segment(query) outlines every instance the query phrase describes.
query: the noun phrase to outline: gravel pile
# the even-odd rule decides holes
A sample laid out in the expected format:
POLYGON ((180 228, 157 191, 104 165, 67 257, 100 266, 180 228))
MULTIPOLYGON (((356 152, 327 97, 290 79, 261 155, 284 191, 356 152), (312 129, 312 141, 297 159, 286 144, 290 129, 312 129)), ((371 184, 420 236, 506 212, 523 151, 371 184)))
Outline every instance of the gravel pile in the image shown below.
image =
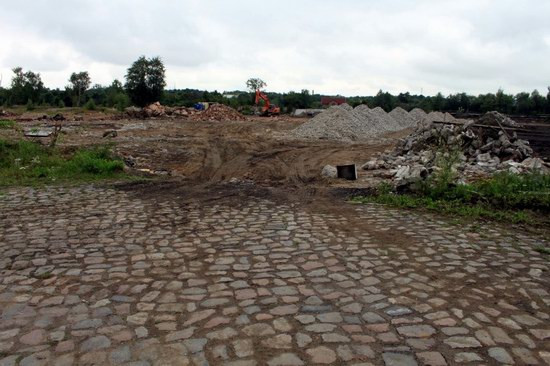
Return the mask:
POLYGON ((297 128, 291 131, 291 135, 298 138, 315 139, 321 139, 345 141, 354 141, 359 139, 373 136, 371 130, 361 117, 359 117, 351 110, 345 106, 333 106, 297 128))
POLYGON ((423 110, 419 108, 415 108, 409 112, 409 116, 411 116, 416 123, 422 122, 427 116, 427 113, 423 110))
POLYGON ((291 132, 291 135, 298 138, 335 140, 349 142, 378 136, 388 132, 398 131, 415 125, 414 121, 408 116, 406 111, 402 110, 404 114, 398 110, 395 114, 397 119, 392 116, 379 107, 371 109, 366 105, 360 105, 354 109, 345 103, 344 105, 332 107, 302 125, 291 132))
POLYGON ((403 129, 415 127, 417 126, 417 122, 414 117, 410 115, 407 111, 400 107, 397 107, 389 113, 389 117, 390 115, 399 125, 403 129))

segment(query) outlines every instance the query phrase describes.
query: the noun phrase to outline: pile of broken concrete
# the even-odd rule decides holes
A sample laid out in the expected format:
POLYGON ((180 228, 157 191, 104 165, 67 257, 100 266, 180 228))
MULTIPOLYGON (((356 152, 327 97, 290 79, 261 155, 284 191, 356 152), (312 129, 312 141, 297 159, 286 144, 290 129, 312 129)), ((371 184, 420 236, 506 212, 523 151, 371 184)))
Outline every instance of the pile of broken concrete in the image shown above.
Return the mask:
POLYGON ((532 156, 533 152, 528 141, 519 139, 513 129, 521 127, 508 117, 496 112, 489 112, 477 121, 442 123, 438 121, 429 121, 421 124, 415 132, 405 139, 400 140, 394 151, 380 154, 362 166, 364 170, 372 171, 373 176, 392 180, 397 185, 406 185, 428 177, 441 170, 445 164, 449 164, 458 181, 466 182, 488 177, 499 172, 510 172, 515 174, 536 171, 549 174, 550 170, 545 162, 538 158, 532 156))
POLYGON ((215 103, 217 104, 211 104, 207 110, 197 114, 192 115, 191 119, 195 120, 204 121, 242 121, 247 119, 243 115, 234 109, 228 106, 221 104, 215 103))
POLYGON ((244 120, 245 118, 233 108, 220 104, 215 103, 210 105, 208 109, 204 111, 192 108, 180 107, 169 107, 161 105, 158 101, 143 108, 133 107, 126 108, 125 113, 132 118, 158 118, 181 117, 189 117, 194 120, 215 121, 231 121, 244 120))

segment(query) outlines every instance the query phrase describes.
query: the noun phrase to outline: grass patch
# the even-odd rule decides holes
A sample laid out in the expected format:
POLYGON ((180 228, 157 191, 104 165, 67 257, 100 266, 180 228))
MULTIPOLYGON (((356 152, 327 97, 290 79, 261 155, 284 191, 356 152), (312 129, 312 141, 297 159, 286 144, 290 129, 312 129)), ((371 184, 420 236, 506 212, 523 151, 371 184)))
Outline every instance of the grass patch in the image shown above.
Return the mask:
POLYGON ((375 195, 366 197, 355 197, 352 201, 362 203, 370 202, 379 203, 401 208, 413 209, 420 208, 436 212, 464 218, 476 219, 483 218, 517 224, 538 224, 550 215, 550 176, 537 173, 518 175, 503 173, 494 176, 490 179, 470 184, 458 185, 447 183, 443 184, 440 178, 434 183, 429 181, 421 184, 419 189, 413 193, 403 194, 396 194, 386 185, 381 186, 375 195))
POLYGON ((0 120, 0 129, 14 129, 16 126, 16 122, 12 120, 0 120))
POLYGON ((534 250, 544 255, 546 255, 550 256, 550 248, 540 245, 539 245, 535 247, 534 250))
POLYGON ((49 184, 57 182, 74 182, 91 181, 107 179, 118 179, 127 177, 123 171, 124 165, 123 161, 113 156, 110 148, 106 146, 80 149, 72 153, 62 153, 59 149, 46 147, 32 142, 22 140, 11 142, 0 140, 0 186, 49 184))

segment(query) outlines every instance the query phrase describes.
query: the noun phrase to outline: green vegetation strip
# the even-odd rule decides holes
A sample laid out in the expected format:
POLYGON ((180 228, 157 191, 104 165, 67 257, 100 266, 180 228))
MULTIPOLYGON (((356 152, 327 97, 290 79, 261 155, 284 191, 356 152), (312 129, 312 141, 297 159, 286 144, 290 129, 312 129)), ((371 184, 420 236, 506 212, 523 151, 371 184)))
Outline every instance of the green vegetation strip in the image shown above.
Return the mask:
POLYGON ((16 124, 15 121, 11 120, 0 120, 0 129, 11 129, 15 128, 16 124))
POLYGON ((0 186, 35 185, 57 183, 72 183, 110 179, 120 179, 129 177, 123 172, 124 165, 123 161, 113 156, 110 147, 104 146, 80 149, 70 154, 64 154, 58 149, 44 146, 28 141, 8 141, 0 140, 0 186))
POLYGON ((474 219, 483 218, 514 223, 527 223, 531 224, 544 222, 548 218, 550 211, 550 176, 537 173, 518 175, 504 173, 496 175, 490 179, 470 184, 453 185, 448 182, 444 184, 438 179, 426 182, 419 182, 414 193, 402 194, 395 194, 390 187, 384 184, 378 188, 376 195, 356 197, 351 201, 359 203, 379 203, 401 208, 421 208, 441 213, 474 219))

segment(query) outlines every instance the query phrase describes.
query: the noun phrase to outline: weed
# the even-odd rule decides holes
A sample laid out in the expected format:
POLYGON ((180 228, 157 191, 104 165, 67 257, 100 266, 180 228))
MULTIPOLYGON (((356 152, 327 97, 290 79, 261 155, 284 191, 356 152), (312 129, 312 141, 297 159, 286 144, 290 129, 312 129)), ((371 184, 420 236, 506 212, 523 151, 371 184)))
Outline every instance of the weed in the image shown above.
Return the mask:
POLYGON ((47 271, 42 273, 36 274, 34 276, 35 278, 44 280, 47 279, 51 278, 53 275, 51 271, 47 271))
MULTIPOLYGON (((545 217, 550 211, 550 176, 534 173, 519 175, 515 175, 507 173, 498 174, 487 180, 470 184, 452 185, 452 160, 449 161, 432 180, 426 182, 418 192, 411 194, 396 195, 385 185, 378 188, 376 195, 367 197, 356 197, 353 202, 374 202, 408 209, 421 208, 454 216, 472 218, 472 219, 483 218, 519 224, 532 223, 536 217, 535 212, 542 213, 545 217)), ((472 232, 478 229, 472 226, 472 232)))
POLYGON ((16 122, 12 120, 0 120, 0 129, 12 129, 16 127, 16 122))
POLYGON ((8 142, 0 140, 0 186, 23 185, 32 185, 44 183, 82 181, 88 181, 101 179, 120 178, 124 177, 123 169, 125 164, 119 159, 114 157, 108 147, 104 146, 78 150, 72 154, 64 155, 54 147, 48 147, 27 141, 8 142))
POLYGON ((536 251, 544 255, 550 255, 550 248, 546 247, 542 245, 538 245, 533 249, 536 251))

